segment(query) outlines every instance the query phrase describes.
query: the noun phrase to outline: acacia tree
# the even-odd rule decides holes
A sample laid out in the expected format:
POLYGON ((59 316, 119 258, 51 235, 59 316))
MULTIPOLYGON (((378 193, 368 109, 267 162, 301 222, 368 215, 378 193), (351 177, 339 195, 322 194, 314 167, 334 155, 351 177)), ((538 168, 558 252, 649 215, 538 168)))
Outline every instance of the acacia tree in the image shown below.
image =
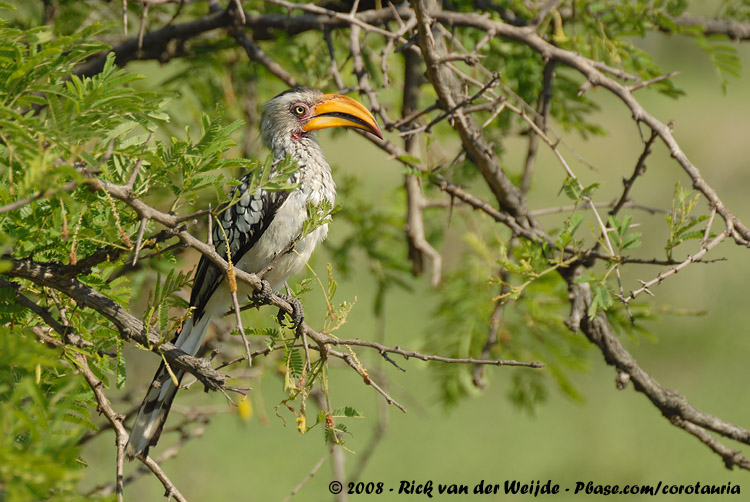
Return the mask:
MULTIPOLYGON (((513 401, 530 407, 550 381, 569 394, 576 393, 565 374, 586 358, 585 345, 593 345, 615 371, 619 389, 632 385, 672 424, 699 439, 729 467, 750 468, 750 462, 732 443, 750 443, 750 431, 693 406, 684 395, 664 387, 636 362, 619 338, 637 333, 653 312, 653 287, 698 262, 711 263, 711 252, 724 241, 750 247, 750 232, 684 152, 673 130, 638 102, 638 90, 648 87, 671 99, 682 93, 633 39, 653 31, 690 38, 713 59, 723 86, 740 70, 733 42, 750 39, 750 4, 745 0, 722 1, 715 19, 690 15, 688 1, 575 0, 571 1, 337 2, 93 2, 51 1, 4 7, 0 38, 0 205, 0 315, 2 322, 0 341, 0 500, 76 500, 80 448, 95 437, 115 434, 116 480, 85 495, 89 499, 122 498, 125 483, 151 471, 175 500, 186 500, 153 458, 142 459, 145 468, 125 479, 123 454, 130 419, 140 402, 141 389, 121 395, 126 381, 125 347, 142 348, 139 357, 154 357, 194 375, 194 380, 243 407, 248 363, 263 374, 282 362, 285 386, 277 400, 293 413, 300 433, 319 426, 335 456, 341 453, 347 419, 360 414, 352 407, 332 408, 337 382, 327 377, 330 365, 346 365, 389 406, 406 410, 384 384, 386 370, 371 376, 367 362, 383 358, 395 379, 411 357, 429 361, 443 400, 449 405, 486 384, 488 365, 529 366, 513 373, 513 401), (328 244, 328 278, 313 275, 291 286, 295 297, 323 296, 328 314, 319 326, 303 323, 294 331, 246 312, 216 329, 203 357, 188 357, 170 342, 186 313, 180 291, 191 283, 191 271, 182 262, 183 250, 194 249, 213 260, 231 278, 261 288, 261 277, 235 269, 202 239, 217 207, 240 172, 255 170, 254 184, 272 190, 285 190, 289 166, 273 174, 256 138, 260 103, 295 84, 360 95, 386 130, 386 140, 365 137, 383 151, 382 161, 400 165, 404 186, 378 204, 361 202, 356 178, 339 179, 344 209, 310 208, 310 229, 331 217, 348 225, 345 237, 328 244), (373 310, 381 316, 385 295, 424 276, 435 289, 435 319, 421 352, 354 337, 343 327, 353 304, 335 300, 337 275, 350 276, 356 253, 364 255, 379 292, 373 310), (577 172, 587 164, 565 140, 575 134, 593 141, 604 131, 590 118, 598 105, 589 97, 596 88, 625 104, 611 113, 629 115, 642 141, 614 201, 599 197, 599 182, 584 181, 577 172), (658 208, 638 204, 639 182, 655 144, 666 145, 676 166, 674 198, 658 208), (540 149, 552 153, 561 182, 557 187, 570 201, 552 209, 531 206, 540 149), (456 265, 443 265, 443 250, 452 238, 446 220, 470 220, 456 265), (528 142, 522 165, 509 165, 504 158, 506 139, 521 135, 528 142), (143 80, 127 66, 141 60, 159 60, 162 75, 143 80), (642 234, 634 229, 645 214, 664 214, 667 229, 642 234), (196 121, 174 104, 185 99, 206 112, 196 121), (649 265, 647 280, 627 273, 633 265, 649 265), (666 248, 664 257, 643 253, 655 243, 666 248), (563 218, 544 220, 551 211, 563 218)), ((178 455, 180 446, 210 427, 211 414, 196 411, 171 428, 181 439, 165 456, 178 455)), ((291 314, 291 305, 274 295, 267 303, 291 314)))

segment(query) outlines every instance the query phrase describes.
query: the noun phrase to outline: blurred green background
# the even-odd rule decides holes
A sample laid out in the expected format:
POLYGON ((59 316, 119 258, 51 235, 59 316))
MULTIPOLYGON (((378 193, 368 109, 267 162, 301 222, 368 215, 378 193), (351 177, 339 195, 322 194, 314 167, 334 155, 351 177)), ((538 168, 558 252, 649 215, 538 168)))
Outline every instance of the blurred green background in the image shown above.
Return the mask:
MULTIPOLYGON (((447 413, 439 403, 434 378, 426 363, 397 358, 405 373, 361 351, 363 362, 381 381, 386 375, 389 392, 409 409, 405 415, 392 407, 387 410, 387 429, 360 479, 397 489, 401 480, 474 485, 479 482, 550 480, 572 490, 576 481, 610 484, 727 484, 741 484, 743 494, 750 493, 748 472, 726 470, 719 457, 686 433, 670 425, 644 396, 629 388, 617 392, 614 372, 593 347, 589 352, 590 370, 571 374, 585 401, 573 402, 551 387, 548 399, 531 414, 518 410, 506 399, 513 374, 531 369, 488 368, 489 388, 447 413)), ((681 391, 695 407, 741 425, 750 425, 750 392, 748 382, 748 276, 750 272, 747 251, 725 243, 710 255, 730 260, 709 265, 694 265, 654 289, 656 305, 671 309, 649 326, 656 339, 623 340, 644 369, 667 387, 681 391)), ((274 406, 285 397, 282 378, 269 375, 252 381, 253 419, 244 422, 219 394, 203 394, 197 385, 180 395, 173 410, 177 412, 187 404, 219 410, 202 438, 188 442, 178 457, 163 464, 165 470, 189 500, 208 501, 250 500, 281 501, 328 451, 320 429, 301 437, 287 412, 287 425, 274 416, 274 406)), ((661 121, 675 120, 676 139, 729 207, 742 219, 749 220, 748 189, 750 182, 750 89, 746 74, 750 64, 750 47, 740 45, 745 77, 732 80, 724 95, 712 64, 687 40, 670 40, 656 33, 637 43, 651 52, 664 70, 681 72, 674 82, 688 94, 675 101, 645 89, 635 96, 661 121)), ((620 194, 622 177, 630 175, 643 144, 626 107, 603 91, 588 90, 602 108, 595 118, 610 134, 585 142, 572 132, 563 136, 597 171, 575 162, 573 168, 584 184, 602 181, 597 200, 609 200, 620 194)), ((374 201, 403 182, 400 165, 357 136, 320 134, 321 142, 338 175, 351 172, 362 179, 367 197, 374 201)), ((423 320, 432 319, 435 299, 424 279, 418 279, 412 292, 395 289, 388 295, 383 333, 386 344, 418 349, 428 328, 423 320)), ((354 453, 345 456, 348 471, 359 462, 378 421, 380 397, 348 369, 332 368, 332 406, 355 406, 366 418, 346 422, 352 434, 346 444, 354 453)), ((637 203, 663 208, 672 195, 676 178, 689 188, 689 182, 663 146, 657 143, 645 176, 637 180, 637 203)), ((375 339, 380 331, 371 309, 375 290, 364 272, 341 282, 337 299, 358 301, 340 336, 375 339)), ((542 145, 530 207, 536 209, 568 204, 558 191, 565 174, 553 156, 542 145)), ((110 481, 114 474, 113 438, 106 433, 83 451, 89 466, 81 485, 86 488, 110 481)), ((333 476, 329 459, 293 500, 332 501, 327 487, 333 476)), ((149 383, 157 360, 134 351, 128 361, 128 389, 149 383)), ((126 500, 163 501, 161 484, 152 476, 145 476, 126 489, 126 500)), ((504 166, 518 172, 527 146, 525 139, 508 139, 504 166)), ((626 290, 638 288, 637 279, 651 279, 659 272, 655 267, 627 267, 624 276, 626 290)), ((321 296, 314 291, 305 298, 307 316, 312 327, 323 318, 321 296)), ((643 232, 665 228, 664 215, 643 213, 636 214, 643 232)), ((425 495, 352 495, 349 500, 419 498, 425 495)), ((157 65, 137 64, 129 68, 160 79, 157 65)), ((313 259, 316 270, 323 274, 330 257, 322 250, 313 259)), ((486 500, 528 500, 528 496, 483 495, 486 500)), ((435 490, 433 500, 473 500, 479 496, 439 496, 435 490)), ((166 434, 153 456, 167 450, 174 439, 166 434)), ((343 230, 334 219, 329 240, 336 242, 343 230)), ((452 235, 461 236, 461 218, 450 222, 452 235)), ((447 269, 457 254, 450 246, 445 251, 447 269)), ((642 256, 663 256, 663 250, 644 248, 642 256)), ((726 496, 693 496, 701 500, 726 500, 726 496)), ((658 500, 682 500, 685 496, 659 495, 658 500)), ((571 494, 562 493, 555 500, 578 500, 571 494)), ((608 496, 607 500, 635 500, 632 496, 608 496)), ((126 474, 138 466, 126 466, 126 474)))

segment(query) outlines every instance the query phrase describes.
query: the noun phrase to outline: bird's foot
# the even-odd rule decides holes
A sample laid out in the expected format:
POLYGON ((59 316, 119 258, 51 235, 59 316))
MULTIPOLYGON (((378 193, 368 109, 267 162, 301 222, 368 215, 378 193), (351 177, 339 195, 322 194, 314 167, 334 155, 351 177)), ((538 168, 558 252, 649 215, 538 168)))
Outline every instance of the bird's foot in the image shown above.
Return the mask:
POLYGON ((261 280, 261 289, 254 291, 252 295, 248 296, 248 300, 252 302, 253 306, 259 307, 262 305, 266 305, 270 304, 274 293, 273 289, 270 284, 267 280, 261 280))
MULTIPOLYGON (((302 303, 295 297, 289 294, 277 293, 277 296, 287 302, 292 307, 292 313, 290 315, 291 319, 291 323, 288 327, 291 329, 295 329, 304 321, 304 309, 302 303)), ((282 327, 285 327, 284 316, 288 313, 284 310, 280 308, 277 316, 277 320, 282 327)))
POLYGON ((262 288, 255 291, 252 295, 247 298, 252 302, 252 306, 258 307, 271 304, 274 296, 287 302, 292 307, 292 313, 289 314, 284 310, 280 308, 277 317, 279 324, 283 327, 288 327, 295 330, 304 320, 304 309, 302 304, 298 299, 291 295, 273 291, 273 289, 268 281, 262 280, 262 288), (287 326, 283 319, 287 314, 291 317, 291 324, 287 326))

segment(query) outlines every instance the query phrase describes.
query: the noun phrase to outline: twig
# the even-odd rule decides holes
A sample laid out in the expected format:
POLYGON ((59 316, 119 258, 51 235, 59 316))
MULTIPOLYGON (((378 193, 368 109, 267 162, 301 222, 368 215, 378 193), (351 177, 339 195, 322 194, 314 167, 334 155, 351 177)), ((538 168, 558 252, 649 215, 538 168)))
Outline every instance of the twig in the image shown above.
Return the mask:
POLYGON ((657 277, 647 282, 641 280, 642 287, 630 292, 626 297, 622 295, 618 297, 622 302, 626 304, 633 300, 640 294, 644 292, 653 296, 650 287, 656 284, 660 284, 665 279, 679 272, 692 263, 699 261, 705 254, 722 242, 730 235, 730 229, 727 229, 718 235, 710 242, 702 246, 700 250, 694 255, 690 255, 683 261, 674 267, 657 275, 657 277))
MULTIPOLYGON (((732 20, 704 18, 684 13, 673 20, 676 25, 682 27, 700 27, 704 35, 725 35, 734 40, 750 40, 750 23, 745 23, 732 20)), ((663 31, 671 31, 665 26, 659 24, 659 29, 663 31)))
POLYGON ((613 208, 609 211, 609 215, 613 215, 617 214, 627 201, 629 194, 636 179, 645 173, 646 168, 645 161, 651 152, 651 146, 657 137, 656 132, 652 130, 650 138, 645 143, 644 149, 636 163, 633 173, 629 179, 623 179, 624 190, 621 196, 613 208))
MULTIPOLYGON (((532 210, 528 213, 534 217, 553 214, 557 214, 565 212, 569 212, 588 208, 591 203, 586 201, 584 204, 573 205, 575 204, 540 209, 532 210)), ((632 202, 624 202, 621 207, 641 210, 652 214, 668 214, 669 211, 662 209, 643 205, 632 202)), ((592 203, 595 207, 603 209, 614 207, 618 202, 616 201, 612 201, 608 202, 600 202, 592 203)))
MULTIPOLYGON (((550 138, 540 129, 538 125, 527 116, 524 108, 518 109, 508 104, 508 108, 521 116, 538 136, 548 145, 563 167, 570 180, 576 184, 581 193, 584 193, 584 188, 577 176, 574 173, 565 159, 560 152, 557 144, 552 142, 550 138)), ((581 200, 585 202, 587 207, 591 209, 601 233, 602 238, 610 255, 614 260, 617 255, 609 237, 609 230, 592 200, 589 195, 582 195, 581 200)), ((622 296, 624 292, 620 269, 616 261, 614 267, 619 289, 622 296)), ((628 307, 627 308, 631 321, 634 319, 628 307)))
MULTIPOLYGON (((236 19, 229 9, 211 12, 203 17, 189 22, 168 25, 160 29, 144 34, 140 47, 137 37, 128 39, 107 52, 101 53, 76 67, 75 74, 81 76, 92 76, 100 73, 110 52, 116 54, 116 63, 122 66, 135 59, 158 59, 163 62, 165 58, 175 57, 180 54, 169 44, 173 41, 185 41, 211 31, 236 25, 236 19)), ((308 13, 300 16, 289 16, 284 14, 252 15, 246 13, 245 27, 256 32, 262 32, 270 30, 281 30, 290 35, 296 35, 303 32, 323 28, 340 28, 347 27, 351 24, 347 16, 341 17, 308 13)), ((356 18, 366 24, 386 22, 395 18, 391 9, 375 9, 358 13, 356 18)), ((406 13, 410 11, 401 5, 397 11, 406 13)))
POLYGON ((132 266, 134 267, 136 266, 140 249, 143 242, 143 238, 147 226, 148 220, 147 218, 141 218, 140 223, 139 230, 137 236, 136 243, 134 247, 134 254, 132 262, 132 266))
POLYGON ((385 110, 379 102, 377 95, 370 85, 369 74, 366 69, 364 63, 360 38, 361 28, 356 25, 352 25, 350 29, 350 49, 352 57, 354 75, 356 75, 360 89, 366 94, 370 102, 372 111, 380 116, 387 130, 393 127, 393 121, 388 116, 385 110))
POLYGON ((654 78, 628 87, 628 90, 631 92, 635 91, 653 84, 657 83, 675 76, 681 72, 675 71, 664 75, 659 76, 654 78))
POLYGON ((419 352, 405 350, 397 346, 391 347, 375 342, 357 339, 341 339, 330 337, 322 342, 329 345, 344 345, 368 347, 375 349, 380 353, 391 353, 401 355, 406 359, 413 358, 425 361, 435 361, 450 364, 473 364, 497 366, 513 366, 533 368, 544 368, 545 364, 537 361, 527 362, 511 360, 499 360, 468 358, 451 358, 435 355, 423 354, 419 352))
POLYGON ((141 460, 161 482, 165 489, 165 496, 168 500, 173 497, 179 502, 187 502, 187 500, 179 491, 163 471, 155 460, 150 457, 141 460))
POLYGON ((707 222, 705 230, 704 229, 704 234, 701 240, 700 245, 701 248, 705 247, 711 234, 710 232, 713 222, 715 218, 716 212, 715 208, 712 207, 711 209, 709 218, 707 222))
MULTIPOLYGON (((424 255, 428 256, 432 265, 431 274, 431 285, 436 288, 441 281, 442 267, 442 256, 425 238, 423 214, 425 199, 419 178, 413 175, 405 174, 404 179, 407 195, 407 217, 405 230, 409 247, 409 257, 412 263, 412 270, 415 276, 420 274, 424 267, 424 255)), ((421 72, 421 64, 418 56, 411 52, 407 52, 404 57, 404 81, 402 97, 402 115, 409 116, 416 109, 419 96, 419 90, 422 77, 421 72)), ((407 152, 414 156, 418 155, 419 145, 415 137, 409 136, 404 139, 404 147, 407 152)))
POLYGON ((112 322, 125 340, 132 339, 156 352, 164 355, 170 365, 191 373, 198 377, 207 388, 217 390, 224 389, 227 377, 212 368, 209 361, 190 356, 172 344, 161 340, 157 334, 147 331, 142 321, 114 301, 85 284, 68 276, 67 270, 76 267, 34 262, 29 259, 11 261, 11 269, 5 272, 6 275, 25 278, 39 285, 53 288, 64 293, 82 306, 94 309, 112 322))
MULTIPOLYGON (((492 349, 497 343, 499 339, 498 335, 506 302, 501 298, 496 300, 495 307, 489 321, 489 330, 488 335, 480 356, 481 359, 487 359, 492 349)), ((485 365, 475 365, 472 378, 473 385, 478 388, 486 388, 486 383, 484 380, 484 369, 485 365)), ((507 284, 509 277, 509 272, 503 268, 500 275, 501 284, 500 293, 501 297, 509 293, 510 289, 507 284)))
POLYGON ((335 52, 331 33, 331 29, 324 29, 324 38, 326 42, 328 49, 330 61, 330 72, 339 91, 340 92, 344 91, 346 87, 340 74, 338 69, 338 65, 335 58, 335 52))
POLYGON ((403 131, 405 126, 411 123, 423 115, 433 111, 440 108, 437 102, 423 109, 416 111, 410 113, 394 123, 392 126, 394 128, 403 131))
MULTIPOLYGON (((734 213, 729 210, 714 190, 705 180, 700 172, 687 157, 674 137, 670 127, 649 114, 633 96, 629 89, 618 82, 603 74, 600 70, 608 71, 612 70, 601 63, 591 60, 573 52, 558 48, 544 40, 536 34, 525 29, 494 21, 475 14, 443 11, 430 12, 439 21, 449 23, 455 26, 470 26, 486 31, 492 29, 500 36, 516 40, 528 46, 546 58, 554 58, 578 71, 587 78, 588 82, 606 88, 626 105, 636 121, 645 123, 663 140, 673 157, 692 180, 693 186, 705 196, 711 205, 732 229, 732 237, 739 245, 750 246, 750 229, 741 222, 734 213)), ((621 72, 609 72, 613 74, 621 72)))
POLYGON ((36 333, 38 338, 44 343, 53 347, 61 347, 67 343, 79 347, 89 349, 95 347, 93 343, 87 341, 81 337, 70 332, 69 327, 55 319, 51 312, 47 309, 39 305, 29 298, 22 294, 22 287, 14 282, 10 282, 0 278, 0 287, 14 290, 16 296, 15 301, 20 305, 30 310, 39 316, 52 329, 61 335, 62 341, 56 339, 43 332, 36 333))
POLYGON ((332 18, 344 21, 351 24, 353 29, 355 27, 377 33, 387 38, 391 38, 397 36, 389 31, 379 28, 361 20, 359 16, 351 14, 346 14, 334 11, 312 4, 305 4, 289 2, 284 0, 267 0, 271 3, 279 5, 291 10, 297 9, 318 14, 322 14, 332 18))
POLYGON ((549 0, 539 11, 536 17, 531 24, 533 27, 538 28, 550 12, 557 7, 561 0, 549 0))
POLYGON ((693 423, 678 416, 674 415, 669 418, 672 423, 688 432, 697 438, 722 457, 725 465, 727 469, 731 469, 736 465, 746 470, 750 470, 750 458, 743 456, 739 450, 732 449, 724 445, 703 428, 693 423))
POLYGON ((241 0, 233 0, 233 2, 235 6, 235 11, 241 24, 244 25, 247 21, 241 0))
MULTIPOLYGON (((136 163, 132 172, 129 177, 128 181, 125 186, 132 190, 134 186, 136 179, 142 165, 143 159, 139 158, 136 163)), ((146 141, 146 145, 150 140, 153 134, 148 134, 150 135, 146 141)), ((145 150, 145 144, 144 147, 145 150)))
POLYGON ((241 312, 238 300, 236 288, 232 293, 233 307, 236 319, 237 324, 237 328, 241 336, 244 346, 246 353, 246 357, 248 362, 248 366, 252 367, 251 347, 244 331, 243 325, 241 317, 241 312))
POLYGON ((78 181, 70 181, 61 187, 54 189, 42 190, 33 195, 23 199, 18 200, 0 207, 0 214, 1 214, 19 209, 37 200, 50 197, 60 191, 73 191, 78 185, 78 181))
POLYGON ((735 454, 727 454, 733 451, 722 445, 703 429, 713 431, 723 436, 750 445, 750 430, 739 427, 720 418, 701 411, 693 407, 682 394, 665 388, 641 368, 632 356, 622 345, 607 322, 606 317, 600 314, 592 319, 588 319, 587 310, 594 296, 589 283, 575 282, 582 266, 568 271, 567 279, 572 300, 571 314, 566 323, 570 329, 581 329, 591 343, 597 345, 605 357, 606 362, 628 375, 636 390, 644 394, 662 413, 673 424, 686 430, 697 437, 714 451, 722 456, 727 467, 734 465, 750 470, 750 465, 735 454))
POLYGON ((287 502, 301 490, 308 481, 313 478, 318 471, 328 459, 331 454, 330 450, 318 460, 309 473, 306 474, 303 478, 292 490, 283 500, 283 502, 287 502))
MULTIPOLYGON (((298 85, 297 79, 288 72, 279 64, 268 56, 256 43, 244 34, 241 27, 233 27, 227 30, 229 33, 245 51, 249 59, 260 63, 272 74, 281 80, 290 87, 294 87, 298 85)), ((243 18, 245 13, 240 8, 239 12, 243 12, 243 18)))
POLYGON ((366 385, 373 387, 385 400, 389 404, 393 405, 403 412, 406 413, 406 408, 394 399, 381 387, 375 382, 371 378, 365 371, 356 364, 351 354, 347 354, 329 349, 327 349, 327 354, 343 360, 362 377, 366 385))
POLYGON ((150 3, 141 1, 143 9, 140 21, 138 36, 138 51, 142 50, 143 46, 143 40, 148 13, 150 3))
POLYGON ((460 134, 463 146, 474 161, 501 207, 511 215, 521 217, 521 224, 525 226, 530 223, 525 220, 524 207, 521 193, 499 166, 496 155, 477 128, 470 116, 464 113, 460 108, 455 108, 459 101, 455 78, 450 69, 450 64, 444 65, 439 62, 441 54, 445 52, 444 41, 433 36, 431 28, 433 20, 425 0, 421 0, 414 3, 418 21, 419 43, 427 68, 427 75, 438 95, 442 108, 446 110, 456 109, 454 127, 460 134))
MULTIPOLYGON (((177 456, 187 441, 200 437, 204 434, 206 425, 201 425, 195 428, 188 433, 183 432, 181 429, 185 425, 177 426, 177 430, 181 432, 179 441, 165 450, 155 461, 159 465, 168 460, 177 456)), ((116 488, 115 483, 108 483, 94 487, 85 495, 89 497, 94 495, 107 496, 115 492, 116 488)), ((123 480, 123 485, 127 486, 151 471, 145 463, 123 480)), ((174 430, 174 428, 170 428, 169 431, 174 430)))
POLYGON ((460 108, 464 108, 464 113, 470 113, 495 107, 501 98, 493 102, 482 105, 478 108, 470 109, 469 105, 493 87, 500 79, 500 74, 496 74, 488 81, 472 96, 465 99, 458 103, 452 108, 444 112, 424 126, 420 126, 412 129, 400 132, 400 136, 407 136, 416 134, 422 132, 429 132, 434 125, 448 118, 452 118, 460 108))
MULTIPOLYGON (((421 187, 419 178, 413 175, 407 175, 405 178, 405 184, 407 192, 407 223, 405 229, 410 246, 414 248, 416 252, 421 253, 428 256, 431 264, 430 283, 432 287, 436 287, 441 283, 442 267, 442 256, 427 240, 424 233, 424 224, 422 212, 425 199, 421 187)), ((415 274, 421 272, 421 258, 417 261, 413 259, 414 269, 415 274)), ((413 251, 410 256, 414 255, 413 251)))
MULTIPOLYGON (((546 62, 543 73, 543 85, 537 101, 537 114, 534 120, 542 131, 546 131, 550 105, 552 96, 552 85, 555 73, 556 60, 550 60, 546 62)), ((537 135, 533 133, 529 135, 529 142, 521 186, 522 193, 526 193, 530 190, 538 146, 538 139, 537 135)))

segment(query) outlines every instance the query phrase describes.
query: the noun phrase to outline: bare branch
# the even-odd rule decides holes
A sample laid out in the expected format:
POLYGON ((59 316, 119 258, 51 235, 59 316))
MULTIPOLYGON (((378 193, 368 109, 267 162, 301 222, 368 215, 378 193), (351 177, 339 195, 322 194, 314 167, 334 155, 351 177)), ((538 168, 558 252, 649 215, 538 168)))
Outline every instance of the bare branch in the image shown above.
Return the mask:
POLYGON ((297 79, 289 73, 280 65, 272 59, 254 42, 248 37, 244 33, 240 27, 233 27, 228 30, 230 34, 245 51, 249 59, 260 63, 272 74, 281 80, 290 87, 294 87, 298 85, 297 79))
MULTIPOLYGON (((160 29, 144 34, 140 52, 138 37, 131 38, 114 47, 111 51, 116 57, 116 64, 123 66, 135 59, 156 59, 163 61, 180 55, 182 42, 212 31, 233 26, 236 18, 230 9, 212 12, 194 21, 168 25, 160 29)), ((285 31, 288 35, 295 35, 307 31, 327 28, 341 28, 350 26, 351 22, 348 16, 333 16, 310 13, 298 16, 290 16, 283 14, 258 15, 245 13, 245 27, 259 33, 265 33, 274 29, 285 31)), ((393 20, 395 14, 389 9, 379 9, 358 13, 354 18, 367 25, 393 20)), ((92 76, 101 72, 106 59, 106 53, 94 57, 76 68, 75 74, 81 76, 92 76)), ((406 8, 399 8, 399 12, 406 13, 406 8)))
POLYGON ((450 358, 434 355, 423 354, 418 352, 405 350, 398 347, 390 347, 371 341, 356 339, 341 339, 329 337, 322 341, 328 345, 345 345, 369 347, 375 349, 382 354, 389 353, 401 355, 406 359, 413 358, 425 361, 433 361, 451 364, 473 364, 497 366, 516 366, 532 368, 541 368, 545 367, 544 363, 536 361, 528 362, 523 362, 512 360, 498 360, 467 358, 450 358))
POLYGON ((645 292, 652 295, 650 287, 660 283, 667 278, 677 273, 693 263, 700 260, 705 254, 722 242, 729 236, 731 230, 727 229, 716 237, 710 242, 703 245, 699 251, 694 255, 690 255, 682 262, 671 269, 661 273, 655 278, 647 282, 641 281, 642 287, 634 291, 625 297, 620 297, 621 301, 626 304, 633 300, 640 294, 645 292))
POLYGON ((292 490, 283 500, 282 502, 287 502, 299 492, 310 479, 312 479, 318 471, 328 459, 331 454, 330 450, 318 460, 309 473, 308 472, 305 476, 292 490))
POLYGON ((326 349, 327 354, 343 360, 363 378, 365 384, 372 387, 384 398, 387 403, 396 407, 403 412, 406 413, 406 408, 393 398, 368 375, 366 371, 357 364, 351 354, 335 351, 330 349, 326 349))
POLYGON ((460 100, 457 94, 454 78, 448 66, 440 64, 440 58, 445 52, 444 43, 435 38, 430 30, 433 20, 426 0, 421 0, 415 3, 417 13, 420 45, 427 67, 427 74, 437 93, 443 109, 448 110, 455 109, 455 128, 459 133, 464 147, 476 164, 501 207, 513 216, 518 218, 521 225, 532 226, 526 219, 525 209, 522 199, 522 195, 499 166, 495 153, 487 143, 469 115, 465 114, 457 105, 460 100))
POLYGON ((638 90, 670 78, 679 74, 679 72, 675 71, 667 74, 656 77, 647 81, 641 82, 631 86, 627 88, 631 92, 638 90))
MULTIPOLYGON (((115 412, 104 393, 102 382, 98 380, 89 367, 86 357, 79 352, 74 355, 79 370, 84 377, 94 393, 98 406, 99 411, 103 413, 114 429, 116 437, 117 458, 116 463, 116 491, 119 502, 123 500, 123 491, 124 453, 128 438, 128 434, 122 423, 123 417, 115 412)), ((187 502, 187 500, 174 485, 161 468, 152 458, 140 459, 154 474, 159 479, 166 490, 165 497, 169 499, 173 498, 179 502, 187 502)))
POLYGON ((384 123, 387 129, 393 127, 393 121, 388 116, 385 110, 379 102, 377 95, 372 88, 369 81, 369 74, 366 70, 362 56, 362 50, 360 38, 361 29, 356 25, 352 25, 350 29, 350 48, 352 56, 353 66, 353 70, 358 80, 360 90, 364 92, 368 97, 372 111, 380 116, 384 123))
MULTIPOLYGON (((611 329, 603 315, 599 314, 592 319, 588 317, 587 310, 593 296, 589 283, 576 283, 575 278, 581 271, 582 266, 572 270, 568 278, 569 290, 573 299, 570 316, 566 324, 573 330, 580 328, 590 341, 600 348, 608 365, 616 367, 619 372, 629 375, 629 380, 633 382, 635 390, 644 394, 672 423, 681 427, 695 435, 715 451, 722 454, 725 463, 734 459, 734 455, 724 455, 731 451, 706 434, 702 429, 713 431, 723 436, 750 445, 750 430, 739 427, 720 418, 698 410, 692 406, 682 394, 663 387, 639 366, 631 354, 627 352, 611 329)), ((750 468, 742 458, 738 458, 738 463, 734 464, 746 469, 750 468)))
POLYGON ((377 33, 387 38, 391 38, 396 36, 394 33, 374 26, 363 20, 361 16, 354 15, 353 13, 345 14, 327 9, 313 4, 306 4, 289 2, 284 0, 269 0, 269 3, 273 3, 287 8, 291 10, 297 9, 317 14, 322 14, 331 18, 351 24, 351 28, 358 28, 377 33))
MULTIPOLYGON (((750 40, 750 23, 744 23, 732 20, 716 19, 705 18, 683 13, 681 16, 672 19, 675 24, 681 27, 700 27, 705 35, 717 35, 719 34, 726 35, 731 39, 739 41, 750 40)), ((668 28, 662 26, 658 27, 663 31, 669 32, 668 28)))
POLYGON ((458 26, 469 26, 486 31, 492 30, 499 35, 518 41, 532 48, 546 58, 553 58, 575 69, 585 76, 591 84, 606 88, 621 100, 630 110, 635 121, 644 123, 656 132, 669 149, 672 157, 676 160, 691 179, 694 187, 705 195, 711 205, 732 229, 732 237, 739 245, 750 246, 750 228, 746 227, 725 205, 713 188, 707 183, 700 172, 688 158, 674 137, 670 127, 663 123, 647 112, 626 87, 600 72, 601 65, 576 53, 561 49, 549 43, 529 29, 516 27, 494 21, 476 14, 441 11, 429 12, 436 20, 458 26))
POLYGON ((651 136, 646 142, 642 153, 636 163, 633 173, 630 178, 623 180, 624 189, 622 195, 614 206, 609 212, 610 215, 614 215, 618 213, 621 208, 627 203, 629 194, 636 179, 645 173, 646 169, 645 160, 650 154, 652 145, 657 136, 654 130, 652 130, 651 136))
MULTIPOLYGON (((556 62, 553 59, 546 62, 543 74, 543 85, 537 103, 537 114, 534 120, 542 131, 546 131, 550 105, 552 96, 552 86, 556 62)), ((528 193, 531 184, 538 147, 538 136, 532 132, 529 136, 529 142, 521 187, 522 193, 528 193)))
MULTIPOLYGON (((407 218, 405 230, 409 247, 409 257, 412 263, 412 272, 416 275, 420 274, 424 267, 424 255, 428 257, 432 265, 431 276, 431 285, 436 288, 441 281, 442 267, 442 258, 440 254, 427 240, 424 233, 424 225, 423 212, 426 200, 422 191, 420 179, 416 176, 407 174, 404 179, 407 195, 407 218)), ((402 116, 412 115, 417 106, 419 95, 420 84, 422 79, 421 62, 418 56, 412 52, 407 52, 404 57, 404 81, 402 99, 402 116)), ((404 148, 411 155, 418 156, 419 146, 417 138, 411 136, 404 138, 404 148)))

